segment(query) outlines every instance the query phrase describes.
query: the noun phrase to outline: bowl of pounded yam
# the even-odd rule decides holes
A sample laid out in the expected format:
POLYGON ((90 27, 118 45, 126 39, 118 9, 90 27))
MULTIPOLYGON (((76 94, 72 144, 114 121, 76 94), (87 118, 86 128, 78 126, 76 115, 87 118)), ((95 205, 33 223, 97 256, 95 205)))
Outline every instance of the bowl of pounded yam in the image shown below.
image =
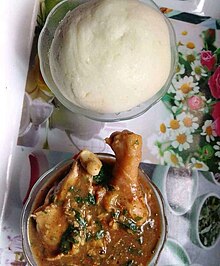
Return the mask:
POLYGON ((134 118, 144 113, 164 95, 168 88, 174 73, 177 58, 175 34, 170 21, 161 13, 159 8, 150 0, 111 0, 65 0, 53 8, 48 16, 39 38, 38 48, 41 72, 46 83, 51 90, 62 104, 74 113, 77 113, 98 121, 117 121, 134 118))

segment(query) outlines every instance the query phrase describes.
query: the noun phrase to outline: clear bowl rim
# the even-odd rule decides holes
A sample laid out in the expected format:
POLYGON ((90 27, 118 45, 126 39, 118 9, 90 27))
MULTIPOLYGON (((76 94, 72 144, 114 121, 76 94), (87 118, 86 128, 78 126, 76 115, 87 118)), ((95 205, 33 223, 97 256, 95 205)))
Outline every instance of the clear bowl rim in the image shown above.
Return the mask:
MULTIPOLYGON (((64 97, 57 87, 52 77, 50 69, 49 60, 50 47, 53 38, 53 34, 48 38, 48 34, 50 35, 49 25, 52 18, 61 10, 67 5, 73 5, 75 1, 80 5, 90 0, 64 0, 55 6, 50 12, 47 18, 43 28, 39 36, 38 45, 38 51, 40 66, 41 73, 45 82, 54 94, 57 99, 67 108, 72 112, 83 115, 93 120, 104 122, 114 122, 132 119, 137 117, 143 114, 159 101, 164 95, 168 89, 171 83, 173 77, 175 73, 176 66, 178 62, 178 56, 176 44, 176 38, 174 29, 171 23, 167 17, 162 13, 157 5, 151 0, 138 0, 151 6, 158 12, 162 14, 167 25, 169 30, 171 51, 171 66, 169 75, 165 83, 162 87, 156 94, 146 101, 131 109, 127 111, 116 113, 101 113, 85 109, 74 104, 64 97), (49 39, 50 44, 47 43, 49 39)), ((55 27, 51 27, 54 33, 58 25, 55 27)), ((64 17, 68 12, 76 7, 70 9, 65 13, 64 17)))
MULTIPOLYGON (((32 253, 28 233, 28 221, 30 217, 30 214, 32 210, 32 206, 35 200, 36 195, 40 192, 41 188, 46 186, 47 182, 54 178, 55 171, 59 171, 64 172, 71 164, 76 162, 74 158, 70 158, 65 160, 64 160, 57 164, 41 175, 32 188, 28 197, 22 209, 20 220, 21 227, 22 245, 23 252, 26 260, 32 266, 37 266, 36 262, 32 253)), ((139 166, 139 173, 144 175, 155 194, 160 207, 161 217, 161 235, 157 245, 156 251, 152 257, 149 263, 150 266, 156 265, 157 262, 163 249, 167 239, 168 229, 168 225, 166 216, 165 212, 165 208, 164 204, 163 197, 160 191, 157 187, 143 170, 139 166)), ((105 153, 95 153, 101 158, 109 158, 115 159, 115 156, 113 154, 105 153)), ((58 176, 54 179, 59 178, 58 176)))

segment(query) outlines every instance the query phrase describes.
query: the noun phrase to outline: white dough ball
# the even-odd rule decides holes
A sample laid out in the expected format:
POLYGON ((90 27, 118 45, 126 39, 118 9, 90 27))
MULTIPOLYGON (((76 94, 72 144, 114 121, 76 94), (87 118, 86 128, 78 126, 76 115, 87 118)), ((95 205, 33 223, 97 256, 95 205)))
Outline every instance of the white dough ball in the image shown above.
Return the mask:
POLYGON ((57 28, 50 50, 50 65, 52 76, 61 93, 70 101, 76 105, 86 109, 103 113, 114 113, 128 110, 147 100, 159 91, 166 81, 169 75, 171 66, 171 53, 169 31, 168 26, 163 15, 151 7, 137 0, 93 0, 79 6, 74 10, 69 12, 57 28))

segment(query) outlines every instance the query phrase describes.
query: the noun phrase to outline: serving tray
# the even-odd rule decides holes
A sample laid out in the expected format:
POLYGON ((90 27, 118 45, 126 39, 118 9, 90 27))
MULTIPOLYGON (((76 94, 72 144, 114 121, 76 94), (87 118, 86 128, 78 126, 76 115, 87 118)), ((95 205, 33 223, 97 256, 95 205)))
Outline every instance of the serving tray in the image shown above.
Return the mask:
MULTIPOLYGON (((220 186, 212 180, 207 179, 204 173, 209 174, 208 172, 196 171, 190 172, 185 169, 179 169, 168 166, 164 166, 145 163, 141 163, 141 167, 158 187, 163 195, 166 215, 168 223, 168 237, 164 248, 159 259, 158 266, 171 265, 202 265, 217 266, 220 260, 219 247, 219 236, 213 245, 207 248, 198 241, 198 229, 196 221, 198 220, 201 208, 206 198, 215 195, 219 198, 220 186)), ((5 208, 0 235, 0 265, 27 265, 22 250, 20 227, 20 216, 23 205, 30 188, 40 175, 60 162, 72 157, 72 153, 67 153, 17 146, 15 154, 16 162, 13 168, 8 197, 5 208)), ((210 210, 217 206, 210 204, 210 210)), ((216 214, 215 219, 219 219, 216 214)))
MULTIPOLYGON (((209 82, 210 77, 213 76, 218 66, 219 61, 208 65, 200 61, 203 56, 203 50, 211 51, 211 56, 219 57, 220 38, 219 21, 211 17, 209 12, 197 8, 198 12, 194 12, 200 1, 180 1, 174 0, 169 8, 164 7, 160 9, 170 18, 176 32, 181 62, 179 77, 183 80, 186 73, 189 81, 193 77, 193 88, 192 101, 185 105, 180 104, 181 96, 178 91, 177 75, 173 81, 174 85, 160 102, 140 117, 127 121, 112 123, 106 123, 96 122, 80 116, 74 116, 57 101, 41 80, 38 66, 36 45, 39 32, 33 30, 29 36, 34 36, 29 68, 24 97, 20 95, 24 102, 18 109, 23 109, 17 144, 13 154, 13 164, 10 159, 12 155, 8 156, 7 170, 1 180, 3 195, 0 199, 1 218, 0 223, 0 265, 27 265, 22 252, 20 230, 20 213, 31 184, 45 171, 64 159, 68 158, 81 149, 86 147, 95 152, 111 152, 103 140, 114 131, 126 129, 139 133, 143 136, 143 169, 160 189, 164 197, 169 228, 168 239, 158 265, 204 265, 217 266, 220 260, 218 240, 209 248, 202 246, 198 239, 195 223, 201 207, 199 203, 206 197, 214 194, 220 197, 219 173, 219 151, 220 139, 218 134, 214 130, 213 125, 218 126, 219 108, 213 116, 213 108, 219 100, 213 90, 215 78, 209 82), (187 145, 169 141, 172 136, 172 120, 177 120, 181 125, 182 131, 186 133, 187 145), (190 54, 194 55, 200 63, 199 67, 204 70, 200 78, 196 76, 187 58, 190 54), (190 107, 193 113, 194 124, 190 130, 183 126, 182 110, 185 114, 190 107), (180 2, 188 2, 192 9, 183 8, 181 12, 173 8, 174 1, 181 7, 180 2), (173 171, 174 178, 168 180, 167 174, 173 171), (171 196, 175 204, 170 204, 168 200, 171 196), (165 191, 164 181, 169 180, 165 191), (198 128, 197 126, 199 117, 202 117, 198 128), (210 125, 212 131, 205 131, 210 125), (157 180, 159 175, 162 180, 157 180), (193 142, 190 141, 192 134, 193 142), (174 188, 172 193, 170 188, 174 188), (177 169, 172 167, 181 167, 177 169)), ((40 3, 32 1, 37 9, 40 3)), ((34 23, 36 22, 34 12, 34 23)))

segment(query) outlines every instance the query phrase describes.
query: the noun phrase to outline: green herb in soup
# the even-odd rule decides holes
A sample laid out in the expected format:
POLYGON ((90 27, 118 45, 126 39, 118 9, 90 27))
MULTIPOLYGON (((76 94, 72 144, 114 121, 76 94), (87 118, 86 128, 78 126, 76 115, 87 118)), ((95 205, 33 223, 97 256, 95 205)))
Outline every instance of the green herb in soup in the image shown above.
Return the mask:
POLYGON ((209 196, 206 200, 203 205, 199 218, 199 235, 200 239, 204 246, 208 247, 213 245, 216 241, 219 236, 220 232, 220 199, 214 196, 209 196))
MULTIPOLYGON (((139 170, 139 165, 141 158, 141 136, 127 131, 113 133, 111 137, 106 140, 116 154, 116 160, 110 158, 101 160, 94 154, 86 150, 81 151, 65 177, 60 181, 49 185, 48 194, 42 203, 35 201, 36 208, 33 212, 29 221, 29 236, 31 244, 31 248, 38 265, 46 266, 73 265, 146 265, 151 259, 157 247, 161 234, 161 214, 158 201, 151 187, 139 170)), ((39 193, 37 199, 41 198, 39 193)))

